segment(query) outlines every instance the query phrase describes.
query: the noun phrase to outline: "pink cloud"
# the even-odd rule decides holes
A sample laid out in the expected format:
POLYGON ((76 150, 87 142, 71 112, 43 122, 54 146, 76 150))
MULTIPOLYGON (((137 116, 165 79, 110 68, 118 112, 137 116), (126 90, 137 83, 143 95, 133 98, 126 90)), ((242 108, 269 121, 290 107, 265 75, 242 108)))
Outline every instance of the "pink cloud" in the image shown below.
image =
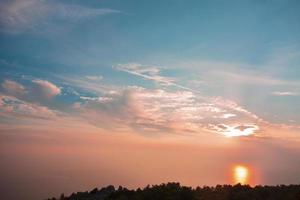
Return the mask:
POLYGON ((44 97, 49 98, 53 97, 60 94, 61 93, 61 89, 54 84, 46 80, 36 79, 31 81, 35 84, 34 90, 44 97))
POLYGON ((2 95, 0 93, 0 113, 2 117, 9 118, 16 118, 20 119, 21 118, 25 120, 29 118, 33 118, 46 119, 54 118, 56 116, 56 112, 44 106, 42 106, 31 103, 24 101, 12 96, 2 95))
POLYGON ((7 93, 10 95, 11 95, 18 97, 23 96, 28 93, 27 92, 27 91, 24 86, 14 81, 10 80, 5 80, 1 85, 2 87, 5 91, 7 93))

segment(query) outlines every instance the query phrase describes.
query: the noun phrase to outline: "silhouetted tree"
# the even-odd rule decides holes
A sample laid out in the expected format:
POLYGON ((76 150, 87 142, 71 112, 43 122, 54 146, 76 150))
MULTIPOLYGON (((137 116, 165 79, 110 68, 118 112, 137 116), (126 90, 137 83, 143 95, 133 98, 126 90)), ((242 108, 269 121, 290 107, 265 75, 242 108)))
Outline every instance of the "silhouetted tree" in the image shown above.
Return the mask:
MULTIPOLYGON (((273 186, 258 186, 252 187, 248 185, 244 185, 238 184, 233 186, 231 185, 217 185, 214 187, 203 186, 205 187, 197 187, 194 189, 190 187, 182 186, 178 183, 170 183, 164 184, 148 186, 142 189, 130 190, 120 185, 117 190, 111 185, 100 189, 95 188, 89 192, 81 192, 73 193, 67 198, 63 193, 60 197, 60 200, 300 200, 300 185, 291 185, 287 186, 283 185, 273 186)), ((56 198, 51 198, 47 200, 56 200, 56 198)))

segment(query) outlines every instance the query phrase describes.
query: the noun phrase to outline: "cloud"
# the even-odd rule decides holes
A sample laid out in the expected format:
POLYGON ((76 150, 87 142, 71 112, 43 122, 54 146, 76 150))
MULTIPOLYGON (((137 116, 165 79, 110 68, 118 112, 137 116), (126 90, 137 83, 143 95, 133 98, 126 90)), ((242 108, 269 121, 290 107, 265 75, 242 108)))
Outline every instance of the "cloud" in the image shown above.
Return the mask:
POLYGON ((155 66, 146 66, 136 63, 129 63, 127 64, 121 64, 117 65, 116 69, 141 77, 145 79, 151 80, 165 85, 172 85, 174 81, 170 78, 165 77, 160 75, 160 68, 155 66))
MULTIPOLYGON (((55 117, 56 116, 56 112, 44 106, 38 105, 24 101, 12 96, 8 96, 6 95, 0 94, 0 114, 3 120, 4 119, 13 119, 11 118, 17 119, 21 119, 25 120, 30 119, 51 119, 55 117)), ((16 120, 15 123, 17 123, 16 120)))
POLYGON ((26 86, 24 85, 11 80, 4 80, 1 85, 2 90, 5 95, 12 96, 24 101, 34 103, 32 102, 38 103, 42 105, 48 105, 52 101, 54 97, 61 94, 61 89, 53 83, 50 82, 46 80, 38 79, 33 79, 26 83, 26 86))
MULTIPOLYGON (((76 91, 77 100, 69 107, 65 109, 65 114, 73 116, 83 122, 87 122, 96 126, 109 130, 113 129, 117 131, 130 130, 137 133, 166 134, 191 134, 198 135, 204 133, 212 133, 219 134, 230 137, 239 136, 246 136, 250 135, 259 136, 266 126, 275 126, 254 114, 234 101, 219 97, 206 97, 193 90, 183 89, 185 87, 166 87, 177 85, 174 79, 167 86, 163 80, 168 78, 160 75, 160 68, 156 67, 135 66, 130 65, 126 70, 137 73, 137 77, 150 76, 146 80, 155 81, 164 86, 159 89, 148 89, 136 86, 118 87, 113 87, 98 82, 99 76, 83 77, 69 77, 61 76, 60 78, 73 89, 74 87, 81 89, 76 91)), ((53 83, 46 80, 38 79, 33 79, 26 87, 18 83, 11 81, 3 82, 2 87, 13 88, 8 91, 26 91, 26 96, 19 99, 30 105, 50 105, 51 108, 55 109, 50 102, 55 96, 62 93, 61 89, 53 83)))
POLYGON ((47 98, 51 98, 55 96, 60 94, 61 93, 61 89, 54 84, 46 80, 36 79, 32 80, 32 82, 33 84, 34 82, 33 93, 34 93, 38 94, 43 97, 47 98))
POLYGON ((94 17, 102 15, 114 14, 115 13, 120 13, 120 11, 112 9, 106 8, 90 8, 77 5, 66 5, 60 4, 56 6, 60 9, 59 10, 58 12, 61 17, 70 19, 75 20, 86 18, 94 17))
MULTIPOLYGON (((264 121, 264 120, 258 117, 258 116, 242 107, 235 102, 231 100, 226 99, 221 97, 214 97, 209 100, 214 104, 218 106, 230 109, 237 112, 242 113, 251 118, 260 121, 264 121)), ((233 115, 231 114, 232 115, 227 115, 227 118, 233 115)))
POLYGON ((238 70, 241 72, 232 72, 217 70, 219 71, 215 71, 211 72, 211 75, 221 78, 225 81, 232 82, 237 82, 240 84, 262 85, 273 86, 281 85, 294 86, 299 86, 299 81, 295 81, 285 80, 273 77, 269 75, 264 74, 252 71, 253 70, 238 70))
POLYGON ((78 102, 73 105, 77 115, 97 126, 113 128, 126 128, 133 129, 137 132, 166 133, 182 133, 199 134, 205 132, 212 132, 228 136, 238 136, 257 135, 261 134, 262 127, 271 126, 275 125, 263 119, 231 100, 220 97, 205 97, 201 93, 183 85, 176 83, 177 80, 161 75, 163 67, 153 66, 147 66, 136 63, 130 63, 113 67, 116 69, 150 81, 154 81, 159 89, 148 89, 136 86, 132 87, 118 87, 114 89, 106 85, 101 85, 93 83, 96 77, 79 79, 67 78, 62 78, 74 86, 79 87, 84 91, 95 92, 94 95, 79 95, 82 101, 78 102), (224 128, 220 128, 222 124, 224 128))
POLYGON ((219 116, 215 116, 215 118, 221 118, 228 119, 226 118, 236 117, 236 114, 228 113, 224 113, 226 114, 223 114, 219 116))
POLYGON ((48 81, 39 79, 33 79, 31 84, 27 84, 26 88, 23 84, 21 84, 11 80, 4 80, 1 85, 4 92, 0 92, 0 112, 2 119, 9 119, 22 120, 13 122, 15 123, 20 122, 32 119, 52 119, 57 116, 58 112, 43 105, 47 105, 48 100, 61 93, 61 89, 54 84, 48 81))
MULTIPOLYGON (((221 97, 207 97, 205 98, 197 93, 184 89, 175 90, 171 88, 157 89, 149 89, 133 86, 113 90, 109 87, 97 95, 90 96, 77 93, 80 100, 64 110, 65 114, 75 117, 84 123, 89 123, 104 129, 118 131, 130 130, 137 133, 150 134, 189 134, 198 135, 204 133, 211 133, 220 134, 229 137, 254 135, 255 136, 260 136, 260 131, 267 127, 274 126, 256 115, 242 107, 235 102, 221 97)), ((5 85, 18 85, 12 88, 18 88, 28 92, 26 95, 32 98, 24 97, 20 99, 7 95, 1 100, 2 114, 10 112, 9 116, 19 117, 38 118, 44 116, 53 116, 57 113, 48 108, 40 105, 62 92, 58 86, 48 81, 39 79, 32 79, 32 86, 25 87, 17 83, 3 84, 5 85)), ((87 88, 84 93, 92 91, 91 88, 87 88)), ((84 77, 85 83, 92 82, 84 77)), ((288 128, 295 128, 294 126, 288 128)))
POLYGON ((7 93, 10 95, 16 96, 17 97, 21 97, 27 94, 28 92, 23 85, 20 84, 14 81, 10 80, 5 80, 1 85, 2 87, 5 91, 7 93))
MULTIPOLYGON (((166 128, 172 129, 176 132, 182 132, 187 131, 189 132, 200 133, 205 130, 212 131, 216 131, 210 128, 210 124, 212 123, 216 125, 222 123, 223 123, 229 126, 242 126, 250 123, 255 124, 259 122, 259 120, 256 116, 237 105, 235 102, 225 103, 222 104, 218 101, 212 101, 209 99, 205 100, 200 96, 190 91, 176 91, 174 92, 162 90, 146 90, 144 89, 136 94, 138 101, 133 105, 139 105, 140 115, 142 117, 140 121, 153 123, 160 126, 167 126, 166 128)), ((238 136, 238 132, 237 134, 233 136, 238 136)), ((224 134, 224 132, 218 132, 224 134)))
MULTIPOLYGON (((184 61, 178 61, 170 65, 175 69, 183 69, 191 74, 185 77, 189 78, 187 81, 193 84, 199 82, 198 84, 209 86, 214 85, 223 85, 221 86, 232 84, 237 87, 240 87, 244 85, 258 85, 266 87, 275 86, 288 86, 299 87, 300 83, 298 79, 287 79, 284 72, 291 63, 295 58, 299 58, 299 52, 292 51, 285 54, 291 54, 294 56, 289 56, 283 61, 277 62, 279 61, 275 59, 279 57, 285 57, 280 54, 276 54, 270 58, 264 63, 256 65, 240 62, 227 62, 208 60, 184 61)), ((289 67, 288 69, 292 71, 293 67, 289 67)))
POLYGON ((102 76, 88 75, 90 76, 85 76, 86 79, 93 81, 99 81, 103 79, 103 77, 102 76))
POLYGON ((18 33, 31 30, 40 28, 41 26, 45 26, 49 25, 51 20, 56 20, 54 19, 63 20, 76 21, 98 16, 111 14, 116 13, 120 13, 120 11, 115 10, 107 8, 91 8, 78 5, 74 5, 64 4, 59 2, 43 0, 14 0, 10 1, 5 1, 0 3, 0 27, 2 31, 13 33, 18 33))
MULTIPOLYGON (((161 101, 150 100, 150 104, 141 109, 144 113, 149 110, 147 109, 152 107, 155 102, 159 102, 154 110, 158 112, 151 115, 148 112, 148 117, 143 117, 137 121, 144 126, 149 126, 149 124, 155 124, 155 127, 165 127, 166 129, 177 124, 177 131, 180 124, 182 130, 193 132, 198 132, 202 130, 217 132, 227 136, 231 135, 234 136, 243 136, 253 134, 260 130, 259 126, 262 125, 271 124, 269 122, 259 117, 255 114, 242 107, 235 102, 221 97, 205 97, 198 91, 175 82, 175 80, 161 75, 160 74, 162 68, 153 66, 145 66, 135 63, 131 63, 123 65, 118 65, 117 69, 148 80, 154 81, 163 86, 174 86, 181 90, 188 91, 194 95, 193 104, 188 107, 183 106, 177 109, 173 108, 172 112, 168 112, 164 114, 164 109, 158 109, 164 107, 160 105, 172 105, 172 99, 163 104, 163 94, 161 97, 160 95, 161 101), (215 129, 219 124, 224 124, 227 126, 227 130, 215 129), (237 127, 247 127, 249 124, 254 126, 243 130, 236 128, 237 127), (158 119, 159 116, 169 116, 167 117, 158 119), (172 120, 173 116, 177 116, 176 120, 172 120), (159 124, 156 122, 162 122, 159 124)), ((266 77, 258 78, 255 76, 251 76, 252 79, 249 83, 257 81, 260 83, 267 83, 271 80, 274 81, 270 84, 292 84, 289 82, 285 82, 280 80, 270 79, 265 80, 266 77)), ((239 81, 243 81, 249 78, 249 76, 238 77, 240 75, 229 73, 230 79, 240 77, 239 81)), ((180 99, 181 95, 176 97, 175 99, 180 99)), ((173 95, 169 92, 167 96, 171 96, 173 95)), ((138 102, 134 104, 141 106, 138 102)))
POLYGON ((142 65, 138 63, 130 63, 126 64, 118 64, 115 68, 118 70, 123 71, 136 76, 141 77, 145 79, 153 81, 158 83, 164 86, 174 86, 178 88, 192 91, 196 92, 196 91, 192 89, 176 83, 174 79, 160 75, 161 69, 161 67, 153 66, 148 66, 142 65))
POLYGON ((282 92, 283 91, 276 91, 271 93, 273 94, 271 95, 280 96, 298 96, 299 94, 300 93, 286 91, 282 92))
MULTIPOLYGON (((207 102, 197 95, 190 91, 169 91, 161 89, 147 89, 139 87, 129 87, 121 91, 113 93, 108 93, 102 97, 94 98, 87 97, 81 99, 86 100, 82 103, 75 103, 73 107, 77 112, 78 115, 96 125, 101 127, 118 128, 122 127, 132 129, 138 132, 165 133, 188 133, 199 134, 205 131, 214 132, 228 136, 228 131, 217 129, 218 124, 224 124, 229 127, 245 127, 249 124, 258 127, 259 119, 254 115, 238 106, 233 102, 229 103, 227 102, 222 104, 218 102, 217 103, 207 102)), ((241 128, 237 128, 232 136, 244 135, 247 133, 254 134, 257 129, 248 128, 241 131, 241 128)))
POLYGON ((136 112, 133 103, 136 103, 132 99, 132 90, 128 89, 118 92, 108 92, 104 95, 100 97, 80 97, 85 102, 77 102, 73 104, 74 114, 75 115, 80 117, 84 120, 89 122, 99 127, 110 129, 117 129, 121 127, 128 127, 130 123, 132 123, 136 112))
MULTIPOLYGON (((98 95, 106 93, 109 91, 113 90, 117 90, 117 88, 115 87, 104 85, 103 83, 99 83, 99 81, 92 80, 91 81, 91 77, 87 78, 85 75, 85 77, 75 76, 68 76, 56 75, 56 78, 62 81, 63 84, 66 85, 70 87, 74 90, 74 88, 79 88, 77 89, 83 90, 90 93, 94 93, 98 95)), ((99 79, 100 77, 101 76, 96 76, 99 78, 93 77, 92 78, 93 79, 99 79)), ((77 95, 81 96, 78 94, 77 94, 77 95)))
POLYGON ((259 126, 258 126, 255 124, 251 124, 235 125, 219 124, 217 125, 213 124, 208 125, 213 129, 211 130, 216 130, 217 132, 222 134, 226 136, 227 137, 245 136, 248 136, 253 134, 257 131, 259 130, 259 126))

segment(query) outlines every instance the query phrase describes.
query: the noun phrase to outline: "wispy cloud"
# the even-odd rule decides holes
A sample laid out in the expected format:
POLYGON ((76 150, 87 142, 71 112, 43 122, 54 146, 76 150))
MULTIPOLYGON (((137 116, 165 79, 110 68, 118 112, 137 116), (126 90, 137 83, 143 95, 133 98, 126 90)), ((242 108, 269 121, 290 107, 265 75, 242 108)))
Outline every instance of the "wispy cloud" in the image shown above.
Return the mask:
POLYGON ((9 94, 10 95, 18 97, 21 97, 27 94, 28 92, 23 85, 20 84, 14 81, 10 80, 4 80, 4 81, 1 85, 5 92, 9 94))
POLYGON ((222 80, 226 82, 233 82, 241 84, 259 85, 276 86, 282 85, 291 86, 298 86, 300 85, 299 81, 285 80, 270 76, 271 75, 262 74, 261 72, 257 72, 252 70, 241 70, 238 72, 231 72, 219 70, 217 71, 213 71, 212 70, 211 75, 222 80))
POLYGON ((159 67, 155 66, 145 66, 138 63, 130 63, 126 64, 120 64, 115 67, 117 69, 121 71, 123 71, 133 75, 141 77, 145 79, 151 80, 165 85, 170 85, 174 84, 174 80, 173 79, 162 76, 160 74, 161 69, 159 67))
POLYGON ((271 95, 280 96, 299 96, 299 93, 295 92, 285 91, 276 91, 271 93, 273 94, 271 95))
POLYGON ((89 76, 85 76, 85 78, 87 78, 89 80, 95 81, 99 81, 103 79, 103 76, 87 75, 89 76))
POLYGON ((286 69, 286 66, 290 66, 295 61, 296 57, 299 61, 299 52, 289 51, 284 53, 272 55, 269 59, 263 63, 257 65, 240 62, 226 62, 210 60, 188 61, 179 61, 173 63, 173 68, 178 69, 183 69, 193 75, 193 79, 189 80, 194 83, 198 81, 201 84, 211 85, 216 84, 236 84, 240 86, 247 85, 258 85, 266 87, 275 86, 288 86, 299 87, 300 83, 298 79, 292 79, 284 78, 283 73, 283 69, 286 69))
POLYGON ((121 13, 119 11, 107 8, 91 8, 78 5, 63 4, 63 3, 55 1, 43 0, 13 0, 11 1, 5 1, 0 3, 0 27, 2 31, 13 33, 18 33, 32 30, 37 29, 45 25, 49 25, 51 19, 58 19, 63 20, 76 21, 93 17, 117 13, 121 13))
POLYGON ((179 88, 196 92, 198 92, 190 88, 176 83, 174 79, 160 75, 161 69, 161 67, 153 66, 148 66, 142 65, 138 63, 130 63, 126 64, 120 64, 115 67, 114 68, 118 70, 123 71, 136 76, 141 77, 145 79, 153 81, 165 86, 174 86, 178 88, 179 88))
MULTIPOLYGON (((72 90, 77 89, 83 90, 94 94, 100 95, 109 92, 107 91, 117 90, 117 88, 112 86, 109 86, 101 82, 102 76, 84 76, 86 77, 78 76, 58 75, 54 76, 63 84, 68 86, 72 88, 72 90)), ((80 96, 81 95, 77 92, 74 93, 76 93, 80 96)))

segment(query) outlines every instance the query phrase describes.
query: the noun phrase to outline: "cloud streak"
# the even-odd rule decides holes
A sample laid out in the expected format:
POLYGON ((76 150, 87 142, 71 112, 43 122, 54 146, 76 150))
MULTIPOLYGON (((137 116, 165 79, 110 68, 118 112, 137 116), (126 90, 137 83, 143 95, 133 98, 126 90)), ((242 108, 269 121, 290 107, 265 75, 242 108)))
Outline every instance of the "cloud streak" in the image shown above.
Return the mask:
POLYGON ((43 0, 13 0, 11 1, 5 1, 0 3, 0 27, 2 31, 10 33, 19 33, 36 29, 39 29, 44 26, 48 26, 51 22, 51 20, 66 20, 74 22, 94 17, 105 15, 120 13, 120 11, 107 8, 92 8, 76 5, 64 4, 60 2, 43 0))
POLYGON ((276 91, 271 93, 273 94, 271 95, 280 96, 299 96, 299 93, 287 91, 276 91))
POLYGON ((128 64, 120 64, 115 67, 115 69, 126 72, 133 75, 149 80, 156 82, 164 86, 174 86, 178 88, 192 91, 196 92, 198 92, 192 89, 176 83, 175 80, 167 77, 163 76, 160 75, 160 68, 155 66, 146 66, 136 63, 130 63, 128 64))

